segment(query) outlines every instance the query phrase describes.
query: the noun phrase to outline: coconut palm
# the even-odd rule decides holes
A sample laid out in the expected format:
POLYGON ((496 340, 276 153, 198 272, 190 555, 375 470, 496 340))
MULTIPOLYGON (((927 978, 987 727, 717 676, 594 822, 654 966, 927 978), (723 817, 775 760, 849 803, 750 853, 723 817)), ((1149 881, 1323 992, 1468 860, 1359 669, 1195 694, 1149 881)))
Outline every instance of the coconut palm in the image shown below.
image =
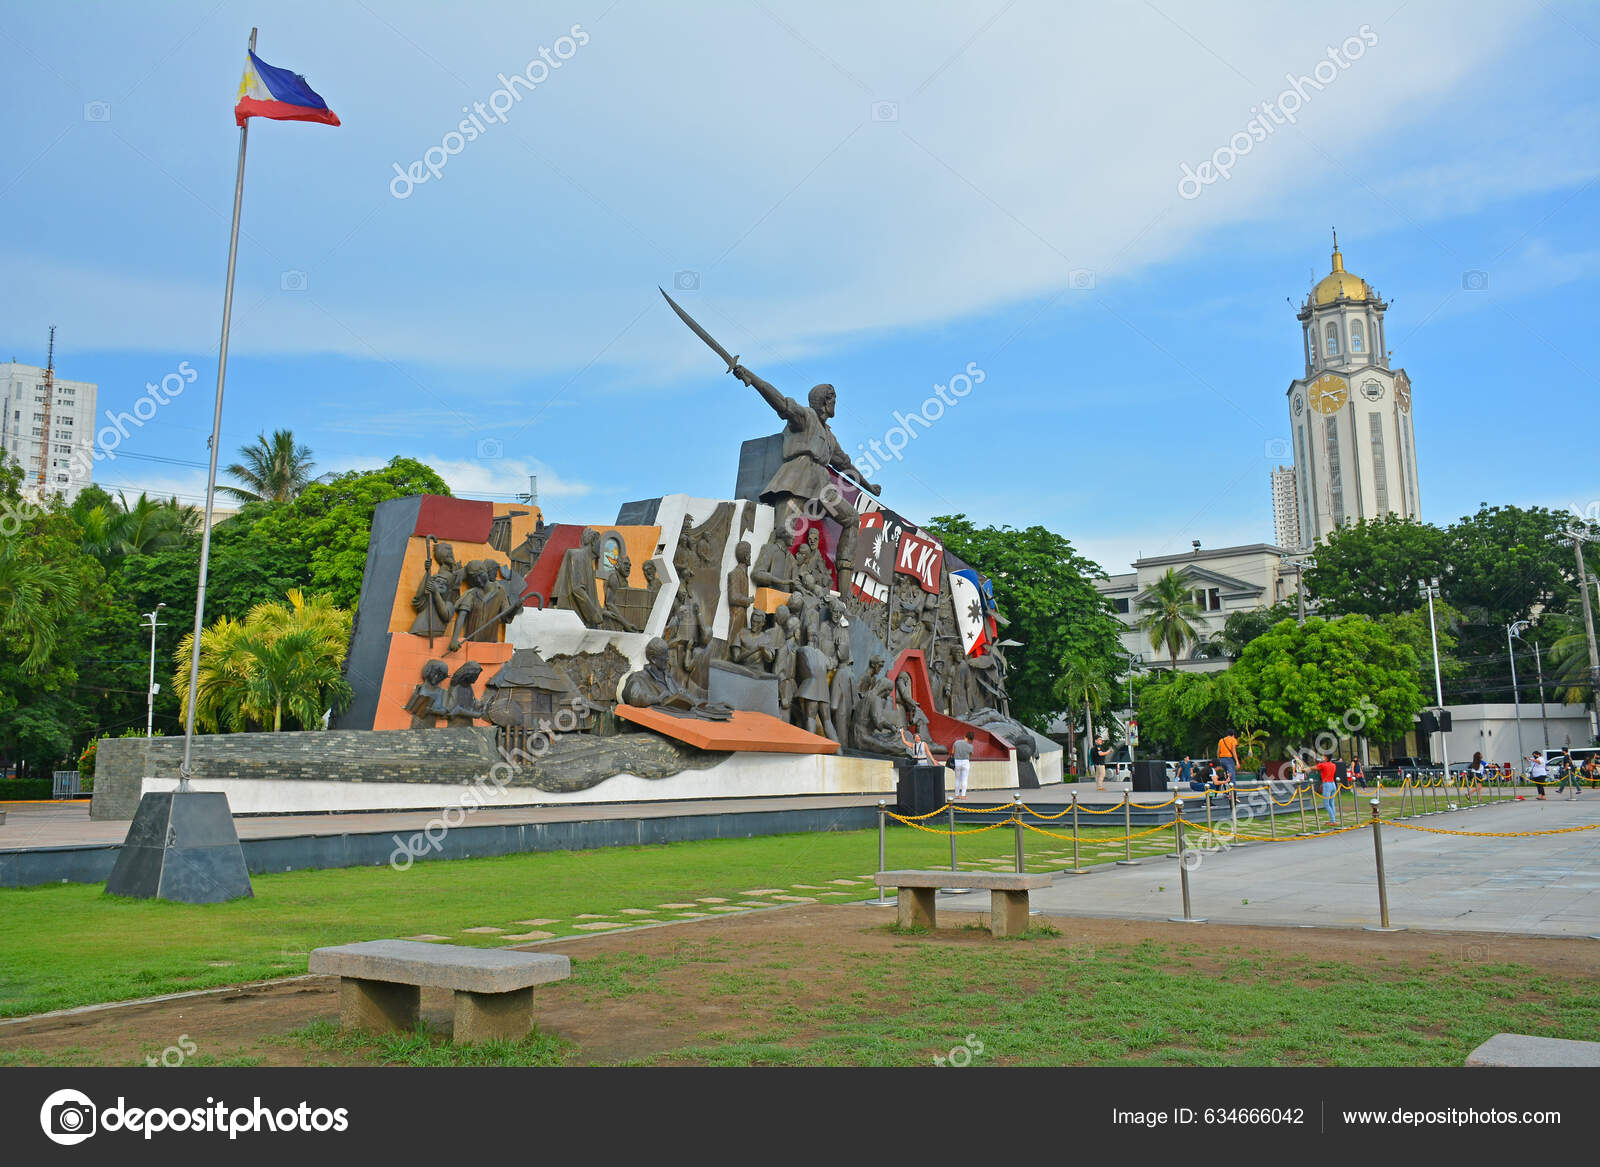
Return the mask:
MULTIPOLYGON (((305 597, 298 589, 287 592, 287 603, 266 602, 253 607, 242 622, 222 617, 202 637, 196 723, 211 732, 236 732, 255 727, 282 730, 286 716, 304 728, 316 728, 326 709, 343 710, 353 695, 341 672, 351 629, 351 615, 324 596, 305 597)), ((184 636, 175 654, 175 682, 180 702, 187 705, 193 634, 184 636)))
POLYGON ((1563 700, 1573 703, 1586 703, 1591 696, 1587 630, 1581 615, 1562 613, 1548 613, 1541 620, 1541 626, 1548 623, 1558 636, 1548 649, 1548 662, 1554 666, 1555 678, 1563 687, 1560 694, 1563 700))
POLYGON ((1154 584, 1147 595, 1138 602, 1139 619, 1137 626, 1148 634, 1152 649, 1158 652, 1165 647, 1174 670, 1178 655, 1188 645, 1198 640, 1201 634, 1195 624, 1204 616, 1188 586, 1170 567, 1154 584))
POLYGON ((1076 709, 1081 705, 1085 715, 1085 743, 1093 738, 1093 711, 1104 707, 1110 688, 1104 673, 1085 660, 1076 659, 1069 662, 1057 680, 1057 691, 1066 708, 1069 741, 1068 748, 1070 756, 1077 758, 1075 734, 1076 724, 1076 709))
MULTIPOLYGON (((20 667, 24 673, 37 674, 48 664, 58 642, 60 589, 44 562, 28 554, 22 540, 0 538, 0 635, 21 658, 20 667)), ((75 590, 66 608, 76 607, 75 590)))
POLYGON ((218 492, 242 502, 260 501, 285 502, 297 497, 312 480, 311 471, 315 464, 308 446, 296 444, 291 430, 276 430, 269 440, 263 432, 253 444, 241 447, 240 454, 245 461, 228 466, 226 471, 243 485, 217 487, 218 492))
POLYGON ((166 500, 152 499, 143 493, 131 504, 121 492, 113 504, 96 504, 75 516, 82 532, 81 543, 84 551, 106 564, 133 554, 148 554, 177 545, 198 533, 202 519, 197 508, 180 504, 175 497, 166 500))

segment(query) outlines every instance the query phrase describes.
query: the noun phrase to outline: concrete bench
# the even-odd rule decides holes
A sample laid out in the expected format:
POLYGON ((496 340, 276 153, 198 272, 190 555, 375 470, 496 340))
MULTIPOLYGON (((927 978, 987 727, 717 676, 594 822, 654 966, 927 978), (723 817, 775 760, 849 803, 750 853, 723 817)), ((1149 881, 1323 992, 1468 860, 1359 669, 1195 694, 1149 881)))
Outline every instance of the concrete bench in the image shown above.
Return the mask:
POLYGON ((314 949, 309 958, 309 973, 340 976, 340 1027, 374 1034, 407 1030, 418 1024, 421 987, 454 990, 454 1043, 463 1044, 493 1039, 521 1040, 533 1026, 532 990, 534 985, 566 979, 571 975, 570 959, 565 955, 508 951, 400 940, 381 940, 314 949))
POLYGON ((943 870, 902 870, 878 872, 874 878, 875 886, 898 888, 898 924, 902 927, 936 927, 935 892, 942 887, 991 891, 991 934, 997 937, 1020 935, 1028 928, 1030 890, 1050 887, 1053 879, 1049 873, 966 872, 943 870))
POLYGON ((1464 1064, 1470 1067, 1557 1067, 1561 1068, 1600 1067, 1600 1042, 1501 1033, 1495 1035, 1470 1053, 1464 1064))

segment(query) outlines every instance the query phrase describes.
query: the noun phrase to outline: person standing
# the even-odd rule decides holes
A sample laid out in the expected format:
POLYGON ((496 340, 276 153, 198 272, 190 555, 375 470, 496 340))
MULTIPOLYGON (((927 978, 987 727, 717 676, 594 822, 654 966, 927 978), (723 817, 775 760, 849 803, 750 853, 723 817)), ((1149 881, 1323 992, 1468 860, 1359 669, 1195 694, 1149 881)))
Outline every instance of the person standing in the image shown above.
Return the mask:
POLYGON ((1475 796, 1482 799, 1482 786, 1486 769, 1486 765, 1481 752, 1475 752, 1469 767, 1469 772, 1472 777, 1475 796))
POLYGON ((1366 786, 1364 771, 1359 758, 1353 760, 1348 771, 1352 785, 1356 788, 1365 790, 1366 786))
POLYGON ((1092 773, 1097 785, 1097 790, 1105 791, 1106 763, 1109 753, 1104 736, 1099 736, 1096 740, 1090 751, 1092 773))
POLYGON ((1549 776, 1549 770, 1541 752, 1535 751, 1531 759, 1528 774, 1529 781, 1538 787, 1537 800, 1546 800, 1546 787, 1549 776))
POLYGON ((1185 754, 1178 765, 1177 778, 1180 787, 1187 786, 1193 791, 1203 791, 1207 785, 1195 776, 1193 763, 1189 754, 1185 754))
POLYGON ((1321 792, 1331 824, 1337 825, 1339 820, 1335 804, 1336 793, 1338 788, 1337 777, 1337 767, 1330 754, 1325 754, 1323 760, 1316 765, 1321 781, 1321 792))
POLYGON ((1238 740, 1230 730, 1218 741, 1217 748, 1218 762, 1227 770, 1230 783, 1236 779, 1238 740))
POLYGON ((1578 770, 1570 755, 1570 750, 1564 747, 1557 759, 1557 769, 1560 779, 1557 790, 1567 790, 1567 801, 1575 800, 1577 794, 1579 779, 1578 770))
POLYGON ((952 747, 953 768, 955 775, 955 799, 964 800, 967 796, 968 782, 975 735, 972 731, 968 731, 964 738, 957 740, 952 747))

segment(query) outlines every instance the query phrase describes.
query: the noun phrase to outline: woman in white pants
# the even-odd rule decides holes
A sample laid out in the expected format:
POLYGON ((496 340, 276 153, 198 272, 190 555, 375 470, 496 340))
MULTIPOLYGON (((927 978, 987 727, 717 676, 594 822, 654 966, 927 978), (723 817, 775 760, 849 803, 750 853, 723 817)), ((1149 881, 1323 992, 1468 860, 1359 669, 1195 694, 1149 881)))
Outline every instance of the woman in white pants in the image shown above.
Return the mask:
POLYGON ((966 799, 967 793, 972 753, 975 736, 970 730, 964 738, 956 741, 952 747, 953 766, 955 774, 955 799, 966 799))

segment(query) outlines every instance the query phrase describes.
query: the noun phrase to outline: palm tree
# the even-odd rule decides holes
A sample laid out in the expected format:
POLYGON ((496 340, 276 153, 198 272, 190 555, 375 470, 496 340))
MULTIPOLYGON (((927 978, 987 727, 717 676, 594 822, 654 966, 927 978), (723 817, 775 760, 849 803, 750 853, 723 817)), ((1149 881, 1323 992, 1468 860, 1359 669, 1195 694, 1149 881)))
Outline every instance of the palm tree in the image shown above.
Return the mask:
POLYGON ((1167 650, 1174 671, 1178 654, 1189 644, 1199 639, 1200 633, 1194 624, 1203 617, 1203 612, 1193 599, 1188 585, 1178 577, 1174 569, 1170 568, 1154 583, 1148 595, 1138 601, 1139 620, 1137 626, 1148 634, 1152 649, 1159 652, 1163 647, 1167 650))
MULTIPOLYGON (((316 728, 326 709, 343 710, 353 694, 342 673, 351 627, 351 615, 324 596, 306 597, 297 589, 287 592, 287 603, 263 603, 253 607, 242 622, 222 617, 202 637, 196 723, 210 732, 236 732, 254 727, 284 728, 285 714, 303 728, 316 728)), ((174 678, 180 703, 187 705, 189 686, 188 670, 193 641, 191 633, 181 640, 174 658, 178 667, 174 678)))
POLYGON ((241 447, 240 453, 245 462, 231 464, 226 470, 243 486, 218 486, 217 491, 242 502, 260 501, 279 502, 289 501, 298 496, 312 480, 311 471, 315 464, 308 446, 296 444, 291 430, 276 430, 270 439, 261 433, 253 444, 241 447))
POLYGON ((1075 711, 1081 703, 1085 714, 1085 745, 1093 738, 1093 711, 1103 707, 1108 695, 1108 684, 1103 672, 1082 659, 1071 660, 1057 680, 1057 689, 1068 712, 1067 717, 1070 756, 1078 760, 1075 738, 1076 720, 1075 711))
POLYGON ((81 543, 84 551, 106 565, 129 555, 153 553, 176 545, 197 534, 202 520, 197 508, 180 504, 175 497, 165 500, 151 499, 143 492, 131 505, 121 492, 113 505, 97 504, 76 516, 82 532, 81 543))
POLYGON ((1590 683, 1587 630, 1581 615, 1562 613, 1547 613, 1541 620, 1541 624, 1550 623, 1558 637, 1548 648, 1548 661, 1555 666, 1555 678, 1565 685, 1560 694, 1563 700, 1573 703, 1586 703, 1592 695, 1590 683))
MULTIPOLYGON (((43 561, 27 554, 22 540, 0 539, 0 634, 20 657, 22 672, 33 675, 42 671, 54 652, 58 641, 61 602, 60 587, 43 561)), ((67 611, 77 608, 75 587, 66 607, 67 611)))

